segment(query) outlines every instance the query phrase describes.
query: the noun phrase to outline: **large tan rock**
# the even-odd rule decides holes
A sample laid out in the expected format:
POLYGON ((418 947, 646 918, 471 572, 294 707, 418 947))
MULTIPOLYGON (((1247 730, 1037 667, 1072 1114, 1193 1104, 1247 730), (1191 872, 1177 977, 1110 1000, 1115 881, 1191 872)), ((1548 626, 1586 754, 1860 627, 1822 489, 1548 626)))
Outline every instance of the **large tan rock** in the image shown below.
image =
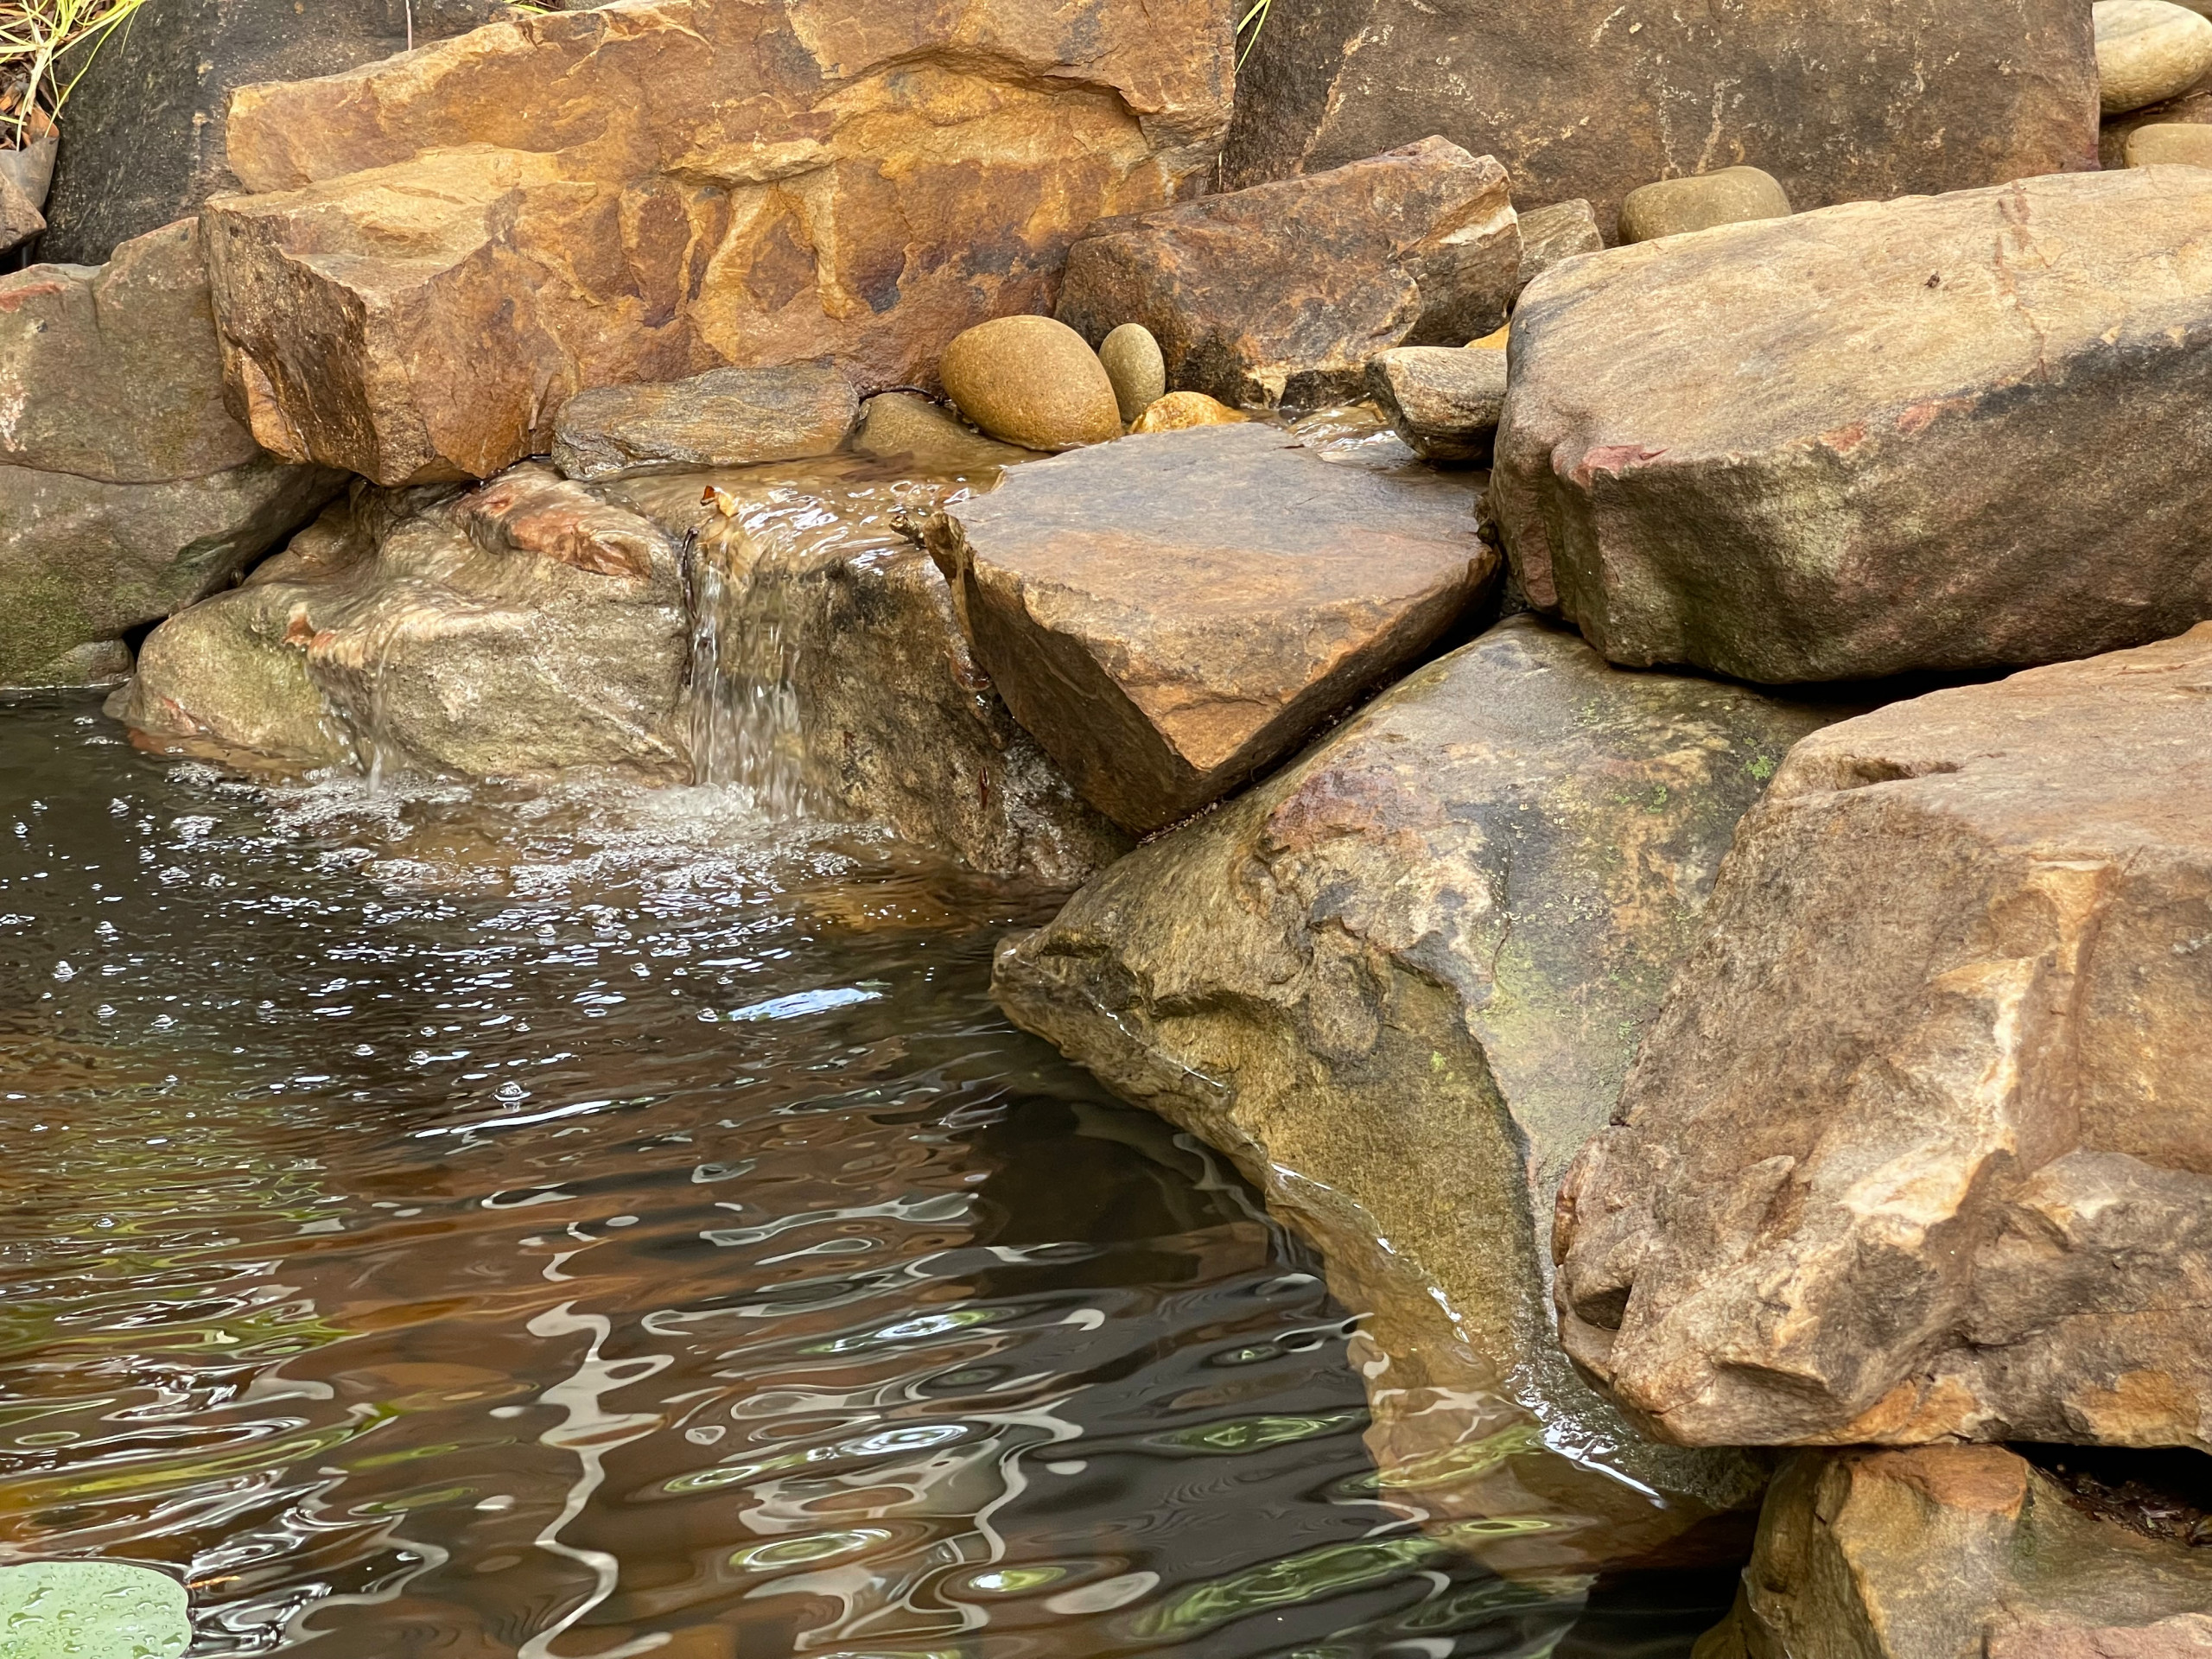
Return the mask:
POLYGON ((1613 1125, 1585 1152, 1566 1184, 1555 1243, 1567 1347, 1656 1432, 1690 1444, 1917 1442, 1948 1437, 2212 1446, 2212 624, 2168 642, 1897 703, 1801 741, 1742 827, 1713 897, 1705 938, 1682 969, 1625 1085, 1613 1125))
POLYGON ((2212 427, 2198 418, 2212 382, 2212 172, 2173 168, 2033 179, 1997 188, 1841 207, 1624 248, 1553 269, 1529 287, 1512 321, 1512 385, 1497 439, 1493 505, 1509 554, 1533 604, 1572 620, 1608 658, 1626 664, 1685 663, 1767 683, 1870 677, 1913 670, 2023 666, 2141 644, 2212 615, 2212 427))
POLYGON ((2190 8, 2165 0, 2095 0, 2093 9, 2102 111, 2105 115, 2125 114, 2167 101, 2189 90, 2212 71, 2212 22, 2190 8))
POLYGON ((1623 196, 1643 182, 1751 162, 1774 174, 1797 207, 1965 188, 2094 163, 2099 92, 2088 9, 2075 0, 2005 0, 1957 6, 1935 0, 1684 7, 1666 0, 1278 0, 1238 74, 1236 117, 1223 158, 1229 188, 1324 169, 1435 133, 1503 163, 1522 210, 1586 197, 1610 237, 1623 196))
POLYGON ((1018 721, 1058 760, 1084 798, 1135 834, 1160 829, 1247 782, 1373 688, 1419 661, 1484 588, 1497 561, 1476 534, 1471 487, 1431 476, 1396 476, 1323 459, 1273 424, 1243 422, 1134 437, 1014 470, 995 493, 955 504, 929 523, 927 544, 955 584, 975 652, 1018 721))
POLYGON ((1949 1446, 1902 1451, 1799 1453, 1778 1474, 1761 1518, 1758 1541, 1731 1619, 1698 1644, 1695 1659, 2196 1659, 2212 1651, 2212 1552, 2139 1530, 2080 1500, 2050 1474, 2003 1447, 1949 1446))
POLYGON ((199 236, 187 220, 125 243, 105 267, 39 265, 0 279, 0 684, 68 681, 71 662, 90 645, 121 654, 121 636, 227 584, 254 558, 312 516, 342 481, 322 468, 287 466, 264 454, 226 409, 199 236))
POLYGON ((945 390, 965 417, 999 440, 1039 451, 1055 451, 1113 440, 1122 435, 1116 387, 1100 358, 1077 333, 1048 316, 1024 315, 995 319, 966 330, 948 345, 938 366, 945 390))
POLYGON ((1126 323, 1143 324, 1160 345, 1169 388, 1204 392, 1236 408, 1281 405, 1292 412, 1357 397, 1366 364, 1376 353, 1402 345, 1459 345, 1501 322, 1517 284, 1522 246, 1503 171, 1495 161, 1433 138, 1321 174, 1205 199, 1141 217, 1096 225, 1071 249, 1058 315, 1095 346, 1126 323))
POLYGON ((640 0, 493 27, 346 75, 239 91, 232 104, 228 160, 251 195, 216 199, 207 212, 219 317, 233 385, 264 446, 353 469, 385 484, 481 476, 546 446, 554 410, 588 387, 833 356, 862 389, 931 381, 939 350, 964 327, 1000 314, 1050 309, 1066 245, 1097 216, 1158 207, 1208 166, 1228 115, 1230 30, 1224 0, 1064 12, 1042 0, 929 7, 877 0, 640 0))
POLYGON ((1688 1457, 1648 1443, 1620 1421, 1564 1361, 1551 1335, 1543 1235, 1561 1170, 1609 1112, 1640 1033, 1695 934, 1698 913, 1735 823, 1789 746, 1824 716, 1738 686, 1612 670, 1571 633, 1522 616, 1413 674, 1271 779, 1113 866, 1046 927, 1001 947, 995 993, 1017 1022, 1050 1039, 1114 1089, 1222 1147, 1323 1245, 1340 1300, 1360 1313, 1384 1492, 1436 1513, 1492 1519, 1486 1560, 1553 1570, 1636 1557, 1756 1492, 1760 1476, 1735 1455, 1688 1457), (1595 1466, 1580 1470, 1530 1431, 1539 1420, 1595 1466))

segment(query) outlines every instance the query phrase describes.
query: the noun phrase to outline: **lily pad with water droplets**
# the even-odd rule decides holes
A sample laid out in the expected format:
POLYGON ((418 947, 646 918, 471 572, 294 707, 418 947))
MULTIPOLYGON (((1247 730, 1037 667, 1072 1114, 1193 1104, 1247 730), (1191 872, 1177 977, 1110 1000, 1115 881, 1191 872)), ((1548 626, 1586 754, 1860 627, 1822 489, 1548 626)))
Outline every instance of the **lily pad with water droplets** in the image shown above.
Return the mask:
POLYGON ((11 1659, 174 1659, 185 1653, 192 1637, 186 1589, 172 1577, 150 1568, 111 1561, 73 1560, 44 1562, 0 1568, 0 1651, 11 1659))

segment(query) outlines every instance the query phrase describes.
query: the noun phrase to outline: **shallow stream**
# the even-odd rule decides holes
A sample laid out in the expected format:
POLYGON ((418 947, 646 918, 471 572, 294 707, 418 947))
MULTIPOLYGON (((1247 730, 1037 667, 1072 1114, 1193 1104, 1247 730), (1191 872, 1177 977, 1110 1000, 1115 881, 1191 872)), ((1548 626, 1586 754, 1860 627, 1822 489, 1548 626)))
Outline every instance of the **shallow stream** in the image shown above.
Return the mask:
POLYGON ((1225 1164, 1009 1028, 985 995, 990 944, 1048 902, 987 886, 864 836, 772 832, 741 789, 584 786, 544 794, 248 782, 131 749, 90 697, 0 701, 0 1560, 88 1554, 167 1563, 190 1582, 200 1654, 378 1655, 992 1659, 1680 1653, 1710 1611, 1495 1578, 1377 1501, 1362 1389, 1318 1265, 1225 1164))

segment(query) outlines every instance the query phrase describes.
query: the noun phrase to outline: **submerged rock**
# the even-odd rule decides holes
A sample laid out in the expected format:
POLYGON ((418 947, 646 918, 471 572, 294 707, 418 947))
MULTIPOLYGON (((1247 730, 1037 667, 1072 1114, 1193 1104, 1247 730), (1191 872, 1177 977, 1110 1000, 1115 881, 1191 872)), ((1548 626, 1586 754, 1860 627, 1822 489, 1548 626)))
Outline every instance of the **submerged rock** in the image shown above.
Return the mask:
POLYGON ((1433 138, 1329 171, 1095 226, 1071 249, 1057 315, 1096 343, 1122 322, 1141 322, 1160 343, 1170 388, 1203 391, 1230 405, 1304 410, 1358 395, 1366 363, 1378 352, 1403 344, 1459 344, 1497 325, 1516 286, 1522 245, 1503 170, 1492 161, 1433 138))
POLYGON ((947 346, 938 369, 947 393, 967 418, 994 437, 1034 450, 1054 451, 1112 441, 1123 432, 1116 388, 1102 360, 1079 334, 1050 317, 1022 315, 998 318, 964 331, 947 346))
POLYGON ((1694 935, 1698 913, 1735 825, 1789 746, 1826 716, 1738 686, 1611 669, 1573 635, 1523 616, 1413 674, 1287 768, 1220 810, 1139 849, 1080 893, 1051 925, 1001 948, 994 992, 1016 1022, 1051 1039, 1115 1090, 1229 1152, 1275 1203, 1318 1235, 1348 1305, 1375 1309, 1369 1376, 1384 1491, 1433 1510, 1497 1521, 1484 1558, 1514 1567, 1557 1569, 1635 1557, 1756 1494, 1762 1477, 1735 1453, 1688 1455, 1643 1441, 1571 1368, 1551 1337, 1543 1236, 1559 1176, 1586 1137, 1605 1122, 1640 1034, 1694 935), (1546 1449, 1577 1447, 1587 1468, 1546 1449))
POLYGON ((1471 491, 1439 478, 1396 476, 1325 461, 1275 425, 1248 423, 1133 438, 1016 470, 996 493, 947 506, 925 531, 931 551, 956 584, 967 635, 1015 717, 1063 766, 1082 797, 1134 834, 1157 830, 1243 784, 1371 690, 1421 658, 1485 589, 1497 561, 1476 535, 1471 491))
POLYGON ((859 408, 850 381, 833 368, 797 365, 763 369, 721 369, 667 384, 609 387, 581 393, 563 406, 556 425, 552 459, 565 477, 586 480, 812 457, 836 451, 852 428, 859 408))
POLYGON ((1222 162, 1228 188, 1324 170, 1434 133, 1501 162, 1523 209, 1585 197, 1609 234, 1626 192, 1646 181, 1752 161, 1772 172, 1800 207, 1967 188, 2092 164, 2097 142, 2097 75, 2088 10, 2075 0, 2022 0, 1999 6, 1678 6, 1670 0, 1436 0, 1414 7, 1382 0, 1308 0, 1274 7, 1236 75, 1236 111, 1222 162))
POLYGON ((285 465, 264 454, 226 409, 196 226, 187 220, 125 244, 106 267, 36 266, 0 279, 0 683, 54 683, 79 663, 105 678, 127 633, 228 584, 249 563, 312 515, 342 484, 334 473, 285 465))
POLYGON ((1580 1157, 1563 1193, 1556 1238, 1567 1348, 1662 1434, 1690 1444, 1915 1442, 1949 1437, 2212 1446, 2212 1348, 2203 1316, 2212 1270, 2212 624, 2169 642, 1897 703, 1803 740, 1738 833, 1697 950, 1683 968, 1624 1089, 1615 1122, 1580 1157))
POLYGON ((1696 1659, 2187 1659, 2212 1650, 2212 1552, 2148 1536, 2079 1509, 2060 1483, 2011 1451, 1997 1446, 1934 1446, 1907 1451, 1798 1453, 1777 1475, 1761 1520, 1757 1550, 1730 1620, 1699 1643, 1696 1659))
POLYGON ((976 322, 1049 304, 1068 244, 1097 217, 1159 207, 1209 167, 1230 111, 1230 23, 1217 0, 1065 11, 1043 0, 935 8, 864 0, 826 21, 797 0, 666 0, 525 18, 340 76, 241 90, 232 101, 228 158, 249 194, 216 198, 206 209, 219 317, 233 384, 263 443, 283 455, 341 466, 387 485, 484 476, 550 445, 553 412, 578 390, 678 378, 709 369, 834 359, 861 390, 930 383, 944 346, 976 322))
POLYGON ((1770 175, 1754 167, 1738 166, 1707 174, 1658 181, 1630 191, 1621 204, 1618 226, 1619 241, 1632 244, 1728 224, 1789 217, 1793 210, 1782 186, 1770 175))
POLYGON ((2168 100, 2189 90, 2212 71, 2212 22, 2196 11, 2168 0, 2097 0, 2093 8, 2101 111, 2106 115, 2125 114, 2168 100))
POLYGON ((2184 274, 2212 254, 2212 175, 2195 168, 2044 177, 1955 195, 1849 206, 1620 250, 1555 269, 1529 288, 1513 319, 1514 384, 1497 440, 1493 505, 1508 551, 1532 604, 1562 613, 1616 663, 1685 663, 1768 683, 1871 677, 1913 670, 2015 667, 2144 643, 2212 615, 2212 573, 2201 524, 2212 503, 2212 428, 2196 417, 2212 392, 2212 291, 2184 274), (2148 423, 2164 435, 2156 446, 2132 440, 2148 423))
POLYGON ((1450 463, 1488 461, 1507 391, 1507 357, 1503 350, 1485 349, 1478 340, 1472 348, 1404 347, 1380 354, 1369 366, 1367 385, 1370 395, 1408 446, 1425 458, 1450 463))

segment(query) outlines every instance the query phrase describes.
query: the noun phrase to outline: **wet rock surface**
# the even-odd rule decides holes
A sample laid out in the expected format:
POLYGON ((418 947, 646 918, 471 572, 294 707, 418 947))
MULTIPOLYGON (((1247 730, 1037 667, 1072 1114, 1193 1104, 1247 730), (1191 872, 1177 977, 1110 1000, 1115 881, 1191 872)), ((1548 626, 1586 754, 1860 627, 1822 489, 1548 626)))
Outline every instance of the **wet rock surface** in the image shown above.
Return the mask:
POLYGON ((2005 1447, 1946 1446, 1904 1450, 1799 1453, 1783 1468, 1767 1501, 1755 1554, 1731 1619, 1697 1646, 1702 1659, 2182 1659, 2212 1649, 2212 1552, 2149 1538, 2082 1511, 2058 1482, 2005 1447))
POLYGON ((1451 463, 1488 461, 1507 391, 1507 359, 1503 351, 1445 347, 1402 347, 1379 355, 1370 365, 1366 382, 1370 396, 1408 446, 1426 459, 1451 463))
POLYGON ((946 391, 963 415, 993 437, 1034 450, 1056 451, 1117 439, 1123 430, 1116 388, 1101 359, 1078 334, 1049 317, 1023 315, 995 319, 963 332, 947 346, 938 367, 946 391))
POLYGON ((582 393, 563 406, 556 425, 552 461, 567 478, 589 481, 637 475, 812 457, 834 452, 842 444, 857 418, 858 401, 849 381, 836 370, 807 365, 767 369, 721 369, 665 385, 612 387, 582 393))
POLYGON ((2212 300, 2183 272, 2212 249, 2212 173, 2152 168, 2050 178, 1942 197, 1851 206, 1618 251, 1555 270, 1529 288, 1513 320, 1514 385, 1498 437, 1494 505, 1505 544, 1532 604, 1565 614, 1612 661, 1687 664, 1768 683, 1872 677, 1916 669, 1986 670, 2076 657, 2169 636, 2212 612, 2212 563, 2203 559, 2197 480, 2212 480, 2212 434, 2193 418, 2212 382, 2212 300), (2168 438, 2151 448, 2094 438, 2155 418, 2168 438))
POLYGON ((2173 641, 1907 701, 1804 739, 1738 832, 1696 951, 1684 966, 1624 1087, 1615 1122, 1581 1156, 1563 1194, 1555 1241, 1567 1348, 1662 1434, 1694 1444, 1916 1442, 1942 1438, 2212 1446, 2212 1363, 2202 1315, 2212 1270, 2212 1060, 2199 1035, 2209 1014, 2211 735, 2212 624, 2173 641))
POLYGON ((1205 392, 1230 405, 1306 410, 1359 395, 1365 364, 1378 352, 1403 344, 1460 344, 1497 326, 1515 289, 1522 249, 1503 170, 1492 161, 1433 138, 1328 171, 1093 226, 1071 250, 1057 315, 1096 344, 1120 324, 1141 322, 1160 345, 1169 388, 1205 392))
POLYGON ((1378 1459, 1459 1513, 1552 1515, 1552 1522, 1496 1541, 1497 1560, 1554 1566, 1652 1548, 1695 1519, 1755 1495, 1760 1477, 1732 1456, 1689 1457, 1645 1443, 1571 1370, 1550 1336, 1542 1233, 1560 1171, 1610 1109, 1642 1030, 1658 1007, 1736 823, 1789 745, 1827 717, 1821 711, 1708 681, 1613 671, 1573 635, 1522 616, 1415 672, 1274 779, 1112 867, 1046 927, 1001 946, 994 988, 1003 1007, 1110 1084, 1228 1152, 1324 1243, 1351 1306, 1377 1309, 1372 1335, 1395 1368, 1370 1373, 1378 1459), (1673 1495, 1680 1508, 1653 1514, 1606 1478, 1578 1473, 1527 1436, 1532 1413, 1605 1466, 1673 1495), (1595 1503, 1605 1526, 1559 1520, 1595 1503), (1459 1388, 1457 1410, 1427 1390, 1459 1388))
POLYGON ((950 505, 926 530, 931 552, 952 580, 975 652, 1020 723, 1056 758, 1084 798, 1132 833, 1159 830, 1243 784, 1374 688, 1421 658, 1483 594, 1497 561, 1475 535, 1471 487, 1438 477, 1390 474, 1324 460, 1279 427, 1249 422, 1137 437, 1016 470, 995 493, 950 505))
POLYGON ((677 379, 715 367, 835 359, 861 390, 931 383, 938 352, 962 329, 995 315, 1049 308, 1066 245, 1098 216, 1158 207, 1209 165, 1229 112, 1230 20, 1214 0, 1063 16, 1034 0, 999 0, 956 11, 862 0, 827 18, 793 0, 676 0, 527 18, 348 74, 243 92, 232 101, 229 160, 250 195, 219 198, 207 211, 218 310, 230 372, 261 442, 281 454, 340 465, 387 485, 485 476, 550 444, 552 413, 574 392, 600 385, 677 379))
POLYGON ((225 586, 259 555, 309 518, 341 485, 336 474, 285 465, 264 454, 226 409, 196 227, 188 220, 128 243, 106 267, 40 266, 0 279, 0 683, 66 683, 86 649, 107 667, 124 635, 225 586))
POLYGON ((1231 188, 1324 169, 1435 133, 1503 163, 1523 209, 1586 197, 1609 235, 1625 193, 1645 181, 1751 162, 1775 175, 1799 208, 1970 188, 2091 164, 2097 143, 2097 77, 2088 16, 2063 0, 2012 0, 1992 7, 1886 11, 1859 5, 1687 10, 1652 0, 1582 0, 1535 9, 1511 0, 1444 0, 1415 10, 1387 0, 1316 0, 1274 9, 1238 75, 1236 116, 1224 155, 1224 181, 1231 188))

